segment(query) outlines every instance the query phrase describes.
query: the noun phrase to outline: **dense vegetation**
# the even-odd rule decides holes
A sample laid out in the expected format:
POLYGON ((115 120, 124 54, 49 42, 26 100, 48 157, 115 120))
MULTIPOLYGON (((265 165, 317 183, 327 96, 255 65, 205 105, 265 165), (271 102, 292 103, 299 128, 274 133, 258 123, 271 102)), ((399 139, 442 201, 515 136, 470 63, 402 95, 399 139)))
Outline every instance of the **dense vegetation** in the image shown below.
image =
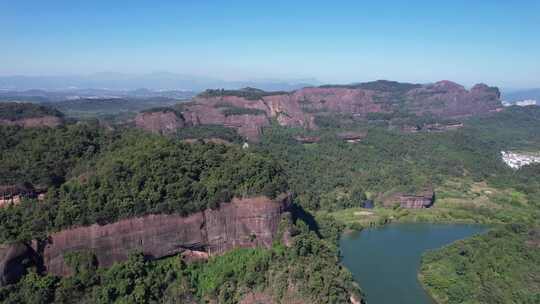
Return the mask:
MULTIPOLYGON (((134 253, 128 261, 116 264, 109 269, 96 269, 93 255, 87 252, 65 255, 66 262, 75 270, 75 275, 63 279, 47 275, 43 277, 31 271, 17 284, 0 289, 0 302, 5 303, 180 303, 206 303, 212 301, 225 304, 238 302, 249 294, 263 296, 282 302, 301 300, 307 303, 348 303, 351 295, 361 300, 361 294, 350 273, 339 264, 336 239, 340 228, 332 222, 322 220, 319 234, 312 230, 302 221, 298 220, 292 228, 292 247, 287 247, 277 240, 271 249, 238 249, 217 257, 213 257, 207 262, 199 262, 186 265, 180 257, 173 257, 153 262, 145 261, 142 255, 134 253)), ((281 227, 291 226, 285 218, 281 227)))
MULTIPOLYGON (((216 207, 218 203, 228 201, 234 196, 243 197, 261 194, 273 197, 288 189, 284 174, 274 161, 261 154, 247 152, 237 147, 209 144, 185 144, 180 141, 136 131, 125 131, 116 136, 110 135, 111 139, 106 147, 96 144, 103 141, 89 142, 87 138, 101 138, 87 127, 73 126, 64 131, 9 129, 16 134, 23 133, 11 154, 15 159, 2 162, 2 172, 11 173, 17 160, 24 160, 11 176, 7 175, 6 181, 23 180, 31 182, 50 182, 51 187, 45 202, 27 201, 21 204, 0 209, 0 239, 4 241, 26 239, 44 236, 47 231, 77 225, 111 222, 118 219, 151 213, 178 213, 184 215, 204 209, 216 207), (51 132, 80 132, 83 136, 62 137, 57 135, 66 133, 52 133, 56 140, 51 143, 40 143, 40 137, 29 131, 47 135, 51 132), (28 163, 33 155, 40 155, 36 162, 28 163), (44 168, 36 168, 35 164, 42 161, 44 168), (65 176, 71 177, 63 183, 65 176), (80 162, 74 167, 76 161, 80 162)), ((10 138, 20 138, 13 134, 10 138)))
POLYGON ((52 108, 30 103, 3 102, 0 102, 0 119, 8 120, 12 120, 12 121, 26 118, 30 118, 48 116, 56 116, 60 117, 63 116, 62 113, 52 108))
POLYGON ((531 205, 540 204, 540 181, 539 166, 528 166, 516 171, 509 168, 501 161, 500 151, 515 149, 540 149, 540 110, 535 108, 513 108, 498 114, 466 121, 463 129, 453 131, 432 133, 428 132, 408 133, 354 121, 344 125, 329 124, 319 131, 310 133, 321 137, 321 142, 312 144, 303 144, 296 141, 293 136, 306 133, 302 130, 288 129, 275 126, 265 131, 263 139, 258 149, 272 155, 282 162, 289 178, 289 183, 293 191, 297 194, 298 202, 306 208, 313 210, 335 210, 346 207, 358 206, 359 202, 352 198, 354 192, 365 191, 376 199, 388 192, 397 191, 415 192, 426 186, 440 187, 451 178, 471 183, 486 181, 493 187, 502 188, 514 188, 526 195, 531 205), (340 140, 335 134, 345 130, 368 130, 368 137, 359 143, 351 144, 340 140))
POLYGON ((205 98, 212 97, 235 96, 244 98, 248 100, 259 100, 266 96, 281 95, 290 94, 287 92, 281 91, 277 91, 269 92, 254 88, 247 87, 239 90, 212 89, 207 90, 198 95, 205 98))
POLYGON ((221 112, 227 117, 228 116, 241 115, 265 115, 266 113, 265 111, 258 109, 245 108, 232 106, 225 106, 221 107, 221 112))
POLYGON ((359 89, 363 89, 376 91, 398 93, 404 93, 412 89, 422 87, 418 84, 406 83, 402 83, 394 81, 382 80, 368 82, 362 83, 358 83, 346 85, 324 85, 320 87, 325 88, 340 88, 359 89))
POLYGON ((79 124, 63 126, 56 128, 31 128, 25 129, 17 127, 0 127, 0 173, 0 185, 6 185, 22 183, 30 183, 36 186, 48 187, 53 186, 58 186, 64 182, 69 172, 77 165, 88 161, 92 159, 114 140, 116 135, 99 128, 95 125, 79 124))
POLYGON ((420 280, 437 301, 439 303, 484 303, 488 304, 503 303, 540 303, 540 229, 529 229, 525 226, 517 224, 491 231, 485 235, 477 236, 467 240, 459 241, 443 248, 426 253, 423 257, 420 275, 420 280))
POLYGON ((81 119, 97 118, 101 120, 111 121, 111 117, 117 116, 126 117, 133 117, 138 112, 154 108, 172 106, 178 102, 177 99, 158 97, 152 98, 131 98, 127 99, 123 98, 114 98, 84 99, 70 100, 51 103, 49 104, 67 115, 65 116, 81 119))
POLYGON ((236 143, 240 143, 245 141, 237 132, 234 128, 229 128, 219 125, 201 125, 199 126, 187 127, 181 128, 176 131, 175 136, 180 139, 212 139, 216 138, 225 140, 229 142, 236 143))

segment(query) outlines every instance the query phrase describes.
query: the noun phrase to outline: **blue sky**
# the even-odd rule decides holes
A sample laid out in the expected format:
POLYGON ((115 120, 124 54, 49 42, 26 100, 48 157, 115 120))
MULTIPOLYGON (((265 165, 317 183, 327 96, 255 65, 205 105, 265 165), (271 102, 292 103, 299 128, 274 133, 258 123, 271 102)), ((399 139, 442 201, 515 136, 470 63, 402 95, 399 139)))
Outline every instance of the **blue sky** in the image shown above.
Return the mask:
POLYGON ((49 75, 86 74, 108 71, 131 73, 146 73, 160 71, 216 77, 228 80, 275 78, 285 79, 302 78, 316 78, 321 81, 338 83, 384 79, 418 82, 428 82, 447 78, 469 85, 480 81, 506 87, 540 87, 540 1, 481 1, 318 1, 314 0, 266 1, 203 0, 193 1, 110 1, 0 0, 0 75, 49 75))

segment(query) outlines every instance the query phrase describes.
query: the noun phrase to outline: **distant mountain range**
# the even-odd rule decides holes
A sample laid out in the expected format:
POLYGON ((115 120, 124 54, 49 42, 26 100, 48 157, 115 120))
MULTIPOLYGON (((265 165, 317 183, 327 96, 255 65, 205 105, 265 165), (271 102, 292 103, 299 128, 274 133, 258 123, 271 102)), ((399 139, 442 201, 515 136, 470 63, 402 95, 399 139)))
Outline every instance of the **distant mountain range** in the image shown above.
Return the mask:
POLYGON ((270 91, 283 90, 289 91, 312 85, 318 85, 317 81, 313 79, 288 81, 282 80, 227 81, 215 78, 176 74, 165 72, 155 73, 138 75, 134 75, 118 73, 98 73, 85 76, 76 75, 72 76, 0 76, 0 89, 4 90, 17 91, 30 90, 37 89, 51 91, 59 91, 89 89, 98 89, 110 91, 130 91, 144 88, 149 90, 160 91, 166 90, 171 91, 202 91, 206 89, 224 88, 225 89, 236 89, 244 87, 256 87, 261 89, 270 91))
POLYGON ((148 99, 163 98, 179 100, 192 98, 197 93, 193 91, 165 90, 152 90, 146 89, 124 90, 96 89, 77 89, 55 90, 32 89, 19 91, 13 90, 0 90, 0 101, 31 102, 35 102, 39 103, 44 102, 75 101, 80 101, 84 100, 89 101, 97 99, 106 99, 110 100, 119 99, 148 99))

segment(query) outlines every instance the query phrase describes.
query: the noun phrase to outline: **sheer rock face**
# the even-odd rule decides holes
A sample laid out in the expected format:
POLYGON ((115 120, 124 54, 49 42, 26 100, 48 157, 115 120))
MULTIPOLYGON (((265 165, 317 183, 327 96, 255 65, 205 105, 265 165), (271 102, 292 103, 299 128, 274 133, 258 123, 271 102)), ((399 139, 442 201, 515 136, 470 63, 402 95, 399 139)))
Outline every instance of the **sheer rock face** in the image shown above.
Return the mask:
POLYGON ((220 125, 233 128, 237 130, 239 134, 251 141, 257 141, 264 127, 270 126, 271 120, 274 119, 282 126, 296 126, 308 128, 314 128, 314 117, 303 112, 298 103, 291 99, 290 95, 284 94, 280 95, 266 96, 260 99, 254 100, 250 100, 242 97, 232 96, 208 97, 199 97, 195 98, 193 103, 184 107, 182 114, 191 125, 205 125, 209 124, 220 125), (258 113, 248 114, 227 115, 225 111, 228 108, 238 108, 258 111, 258 113))
POLYGON ((37 117, 18 119, 16 120, 0 119, 0 125, 9 126, 17 126, 25 128, 42 127, 56 127, 62 124, 63 122, 62 118, 55 116, 43 116, 41 117, 37 117))
POLYGON ((329 111, 347 114, 363 114, 375 112, 388 112, 389 110, 385 104, 376 102, 377 94, 375 91, 361 89, 357 89, 334 87, 327 88, 306 88, 299 90, 294 93, 292 98, 310 112, 325 112, 329 111))
POLYGON ((457 84, 447 81, 442 81, 431 85, 427 85, 417 89, 413 89, 405 94, 408 101, 408 106, 413 112, 418 114, 431 113, 435 115, 446 117, 451 117, 468 116, 478 114, 487 113, 501 107, 500 94, 499 89, 482 84, 477 84, 469 91, 457 84))
POLYGON ((158 258, 188 251, 204 252, 211 256, 221 254, 234 248, 243 247, 270 247, 277 233, 279 224, 289 204, 289 196, 284 195, 273 201, 265 196, 243 199, 234 199, 229 203, 224 203, 216 210, 207 210, 184 217, 177 215, 149 215, 144 217, 128 219, 101 226, 96 224, 91 226, 71 229, 52 234, 46 244, 42 244, 40 250, 46 271, 52 274, 62 276, 69 275, 71 271, 64 261, 64 254, 77 251, 90 251, 96 255, 100 267, 107 267, 117 262, 126 260, 130 252, 138 251, 150 258, 158 258))
MULTIPOLYGON (((176 127, 187 125, 220 125, 233 128, 241 135, 252 141, 258 140, 264 127, 268 127, 273 119, 282 126, 301 127, 308 129, 316 129, 315 114, 333 113, 348 114, 361 118, 370 113, 395 113, 399 111, 407 111, 418 115, 431 114, 445 118, 452 118, 485 113, 494 111, 501 107, 499 89, 482 84, 475 85, 470 91, 460 85, 449 81, 441 81, 433 84, 421 85, 381 81, 369 83, 347 86, 330 86, 305 88, 290 93, 262 94, 260 98, 254 99, 231 95, 217 96, 201 95, 193 99, 193 102, 183 104, 181 112, 185 122, 176 127), (249 110, 239 114, 227 113, 226 108, 249 110)), ((157 132, 169 131, 175 129, 175 124, 159 123, 160 117, 143 113, 136 118, 137 126, 157 132), (151 118, 159 121, 152 123, 151 118)), ((163 117, 163 120, 171 118, 163 117)))
POLYGON ((32 260, 33 256, 31 248, 24 244, 18 243, 13 244, 5 245, 0 245, 0 286, 4 286, 16 282, 20 278, 26 273, 25 265, 23 264, 25 260, 32 260))
POLYGON ((137 115, 135 119, 135 125, 139 128, 155 133, 164 134, 170 134, 174 133, 177 129, 185 126, 184 118, 177 116, 176 112, 170 111, 157 111, 155 112, 144 112, 137 115))

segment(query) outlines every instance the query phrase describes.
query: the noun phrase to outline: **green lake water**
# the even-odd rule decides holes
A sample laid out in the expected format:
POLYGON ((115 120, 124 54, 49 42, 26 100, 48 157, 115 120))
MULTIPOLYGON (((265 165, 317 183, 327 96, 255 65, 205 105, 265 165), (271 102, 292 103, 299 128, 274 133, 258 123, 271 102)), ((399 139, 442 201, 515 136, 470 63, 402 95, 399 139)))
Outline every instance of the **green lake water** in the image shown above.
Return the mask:
POLYGON ((433 303, 418 281, 417 274, 420 264, 421 256, 426 250, 438 248, 457 240, 469 237, 487 230, 487 226, 452 224, 435 224, 414 223, 410 224, 393 224, 343 235, 340 242, 342 262, 352 273, 355 279, 360 285, 366 296, 368 304, 429 304, 433 303))

